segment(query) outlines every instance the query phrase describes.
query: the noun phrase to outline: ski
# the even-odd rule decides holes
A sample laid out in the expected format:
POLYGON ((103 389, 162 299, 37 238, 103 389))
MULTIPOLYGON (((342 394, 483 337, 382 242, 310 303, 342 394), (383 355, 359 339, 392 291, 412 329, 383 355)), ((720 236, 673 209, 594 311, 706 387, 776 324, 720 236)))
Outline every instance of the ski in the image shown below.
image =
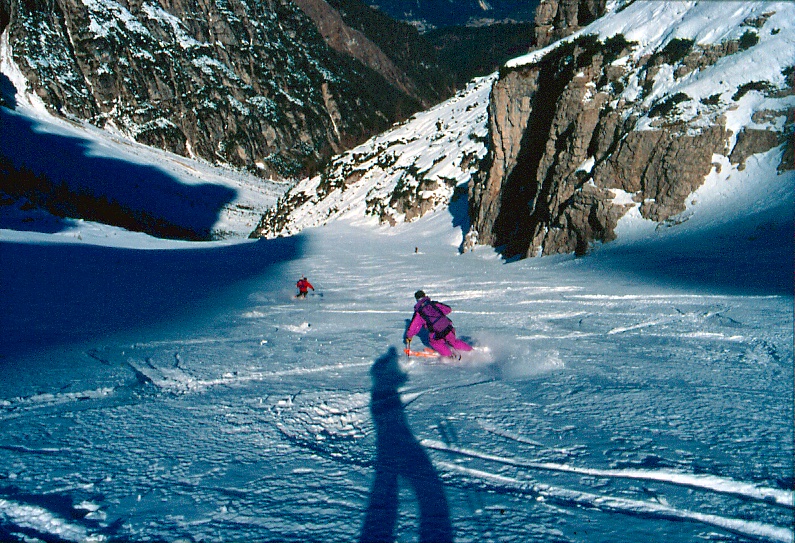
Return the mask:
POLYGON ((416 351, 406 348, 404 351, 408 357, 416 357, 435 358, 439 358, 440 354, 432 349, 426 348, 422 351, 416 351))

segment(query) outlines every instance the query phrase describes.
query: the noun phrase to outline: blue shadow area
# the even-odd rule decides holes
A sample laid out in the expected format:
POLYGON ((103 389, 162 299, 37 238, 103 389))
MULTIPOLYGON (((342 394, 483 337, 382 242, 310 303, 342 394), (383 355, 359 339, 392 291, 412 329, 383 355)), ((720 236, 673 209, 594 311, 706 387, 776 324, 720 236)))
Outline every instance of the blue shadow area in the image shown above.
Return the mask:
POLYGON ((471 223, 469 215, 469 203, 467 191, 467 185, 460 187, 456 187, 452 196, 448 207, 448 211, 451 215, 452 227, 461 229, 461 235, 462 241, 458 248, 460 252, 464 249, 464 239, 470 228, 471 223))
MULTIPOLYGON (((10 171, 0 171, 0 190, 14 198, 23 198, 58 216, 85 219, 121 227, 163 238, 197 240, 208 240, 223 207, 235 199, 236 191, 228 187, 210 184, 187 185, 154 166, 113 158, 92 155, 92 142, 86 139, 37 131, 37 121, 0 106, 0 158, 10 171)), ((19 226, 3 225, 0 212, 0 227, 19 229, 19 226)))
POLYGON ((461 187, 456 187, 449 204, 448 211, 451 215, 452 219, 452 226, 461 229, 462 234, 466 234, 470 228, 469 205, 467 190, 466 186, 461 187))
POLYGON ((271 240, 261 240, 233 245, 161 250, 122 249, 78 244, 46 244, 0 243, 0 344, 0 360, 44 347, 81 341, 132 330, 195 314, 206 314, 234 290, 236 284, 272 273, 275 266, 301 256, 304 237, 295 236, 271 240))
POLYGON ((604 246, 605 251, 593 255, 593 266, 608 273, 626 273, 654 283, 721 294, 740 295, 793 295, 795 271, 795 230, 792 202, 781 202, 776 208, 711 227, 663 237, 659 239, 612 247, 604 246))
POLYGON ((371 369, 371 375, 373 383, 371 398, 371 412, 375 426, 377 451, 374 476, 367 509, 360 537, 362 543, 390 542, 395 541, 394 532, 398 516, 399 476, 410 483, 418 502, 420 515, 419 542, 440 543, 453 542, 453 530, 443 486, 427 454, 410 430, 403 405, 398 390, 407 380, 407 376, 399 367, 397 350, 393 347, 375 361, 371 369))
POLYGON ((16 94, 17 94, 16 89, 8 77, 4 74, 0 73, 0 105, 4 104, 11 109, 15 109, 17 105, 16 94))

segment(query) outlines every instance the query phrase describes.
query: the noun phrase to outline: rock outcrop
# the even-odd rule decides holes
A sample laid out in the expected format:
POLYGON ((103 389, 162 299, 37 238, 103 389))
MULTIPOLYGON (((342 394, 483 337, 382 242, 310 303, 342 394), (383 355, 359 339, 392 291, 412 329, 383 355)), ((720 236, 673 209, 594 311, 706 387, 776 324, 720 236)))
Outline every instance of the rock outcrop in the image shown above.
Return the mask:
POLYGON ((605 12, 606 0, 541 0, 535 14, 535 31, 536 45, 542 47, 568 36, 602 16, 605 12))
POLYGON ((640 212, 646 218, 659 222, 685 210, 684 202, 688 195, 703 184, 704 178, 712 168, 712 157, 714 153, 725 154, 728 134, 722 125, 714 125, 696 131, 689 127, 685 130, 680 127, 668 127, 655 130, 631 131, 618 143, 617 148, 593 170, 592 180, 595 185, 619 190, 632 194, 641 201, 640 212))
POLYGON ((592 144, 598 147, 607 145, 594 140, 595 132, 611 139, 616 133, 620 116, 605 108, 614 95, 613 84, 620 77, 620 71, 603 69, 631 46, 625 40, 617 39, 605 45, 592 36, 561 46, 541 62, 504 73, 494 87, 490 107, 491 148, 483 169, 470 186, 470 214, 480 242, 504 247, 509 256, 535 254, 544 248, 568 251, 581 247, 590 236, 610 238, 617 214, 601 201, 609 198, 607 187, 585 186, 588 173, 580 168, 593 153, 592 144), (598 207, 604 213, 586 211, 598 207))
MULTIPOLYGON (((694 75, 700 76, 722 58, 752 48, 757 40, 746 31, 742 38, 701 46, 688 39, 672 39, 655 49, 645 51, 619 34, 603 41, 590 35, 562 41, 536 60, 504 69, 494 86, 489 107, 489 153, 469 186, 470 216, 478 243, 500 247, 505 257, 523 257, 566 252, 586 253, 594 243, 613 240, 618 220, 633 206, 647 219, 661 223, 686 210, 686 198, 701 185, 713 167, 715 153, 741 166, 750 155, 770 150, 792 139, 791 107, 785 98, 792 90, 771 81, 752 81, 734 89, 696 100, 682 92, 662 92, 658 80, 683 81, 694 75), (727 129, 727 115, 740 109, 736 103, 751 91, 772 99, 779 98, 780 107, 755 113, 738 135, 727 129)), ((586 3, 544 2, 539 8, 541 31, 545 22, 555 19, 543 10, 569 10, 568 20, 578 25, 578 12, 586 3)), ((768 19, 753 21, 744 26, 758 28, 768 19)), ((786 167, 788 155, 785 151, 781 168, 786 167)))
POLYGON ((744 168, 746 159, 750 156, 759 153, 765 152, 783 143, 782 134, 776 132, 772 130, 745 127, 737 134, 737 141, 728 158, 732 164, 737 164, 740 169, 744 168))

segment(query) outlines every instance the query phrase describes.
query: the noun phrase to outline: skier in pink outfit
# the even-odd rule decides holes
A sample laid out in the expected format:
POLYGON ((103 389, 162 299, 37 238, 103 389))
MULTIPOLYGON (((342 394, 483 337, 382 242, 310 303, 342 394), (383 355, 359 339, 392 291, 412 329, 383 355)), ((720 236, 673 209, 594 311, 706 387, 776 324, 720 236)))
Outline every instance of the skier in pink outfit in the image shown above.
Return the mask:
POLYGON ((405 336, 406 343, 410 344, 411 339, 424 327, 428 329, 430 346, 441 355, 447 357, 455 356, 453 351, 471 351, 472 347, 457 337, 452 322, 447 316, 452 309, 445 304, 431 300, 422 290, 418 290, 415 294, 416 303, 414 307, 414 314, 405 336))

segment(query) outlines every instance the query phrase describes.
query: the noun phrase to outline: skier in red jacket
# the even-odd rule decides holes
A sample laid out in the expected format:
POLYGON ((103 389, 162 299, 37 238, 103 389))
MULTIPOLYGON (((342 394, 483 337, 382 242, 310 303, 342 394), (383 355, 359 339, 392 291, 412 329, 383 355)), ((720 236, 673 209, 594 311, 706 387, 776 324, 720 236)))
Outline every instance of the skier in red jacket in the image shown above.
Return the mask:
POLYGON ((295 298, 306 298, 309 288, 314 292, 314 288, 304 275, 296 282, 296 287, 298 288, 299 292, 295 298))
POLYGON ((415 294, 416 303, 414 307, 414 314, 406 334, 406 343, 410 344, 412 338, 424 327, 428 329, 430 346, 442 356, 447 357, 454 356, 453 350, 458 351, 471 351, 472 347, 457 337, 452 321, 446 316, 453 310, 445 304, 431 300, 422 290, 418 290, 415 294))

